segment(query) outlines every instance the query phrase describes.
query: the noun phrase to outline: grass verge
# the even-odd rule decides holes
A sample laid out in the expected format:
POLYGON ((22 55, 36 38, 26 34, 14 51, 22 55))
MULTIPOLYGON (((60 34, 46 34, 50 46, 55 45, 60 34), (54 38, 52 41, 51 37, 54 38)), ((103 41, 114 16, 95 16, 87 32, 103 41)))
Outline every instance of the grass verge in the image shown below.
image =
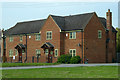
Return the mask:
POLYGON ((2 63, 2 67, 12 67, 25 66, 38 66, 51 65, 57 65, 59 63, 2 63))
POLYGON ((118 66, 100 66, 88 67, 84 67, 80 66, 82 67, 67 67, 51 68, 41 68, 37 69, 39 68, 35 69, 22 69, 20 70, 21 69, 11 70, 2 70, 2 77, 5 78, 118 78, 118 66))

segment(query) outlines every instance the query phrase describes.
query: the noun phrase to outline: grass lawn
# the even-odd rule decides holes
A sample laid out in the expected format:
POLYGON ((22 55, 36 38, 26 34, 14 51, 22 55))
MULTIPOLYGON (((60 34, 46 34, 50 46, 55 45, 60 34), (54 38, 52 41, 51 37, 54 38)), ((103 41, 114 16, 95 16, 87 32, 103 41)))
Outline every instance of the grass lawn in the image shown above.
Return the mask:
POLYGON ((2 63, 2 67, 11 67, 24 66, 37 66, 50 65, 57 65, 59 63, 2 63))
POLYGON ((118 78, 118 66, 102 66, 88 67, 84 67, 80 66, 82 67, 70 67, 54 68, 47 68, 31 69, 23 69, 19 70, 21 69, 15 70, 2 70, 2 77, 5 78, 118 78))

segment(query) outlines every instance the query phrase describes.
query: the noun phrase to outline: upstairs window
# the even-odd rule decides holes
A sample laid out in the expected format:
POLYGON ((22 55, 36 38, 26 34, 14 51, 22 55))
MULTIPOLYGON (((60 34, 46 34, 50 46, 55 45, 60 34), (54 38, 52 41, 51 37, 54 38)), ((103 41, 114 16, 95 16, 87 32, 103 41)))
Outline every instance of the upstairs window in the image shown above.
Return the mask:
POLYGON ((102 38, 102 31, 100 30, 98 30, 98 37, 99 39, 102 38))
POLYGON ((9 39, 10 42, 13 42, 13 36, 10 36, 9 39))
POLYGON ((40 34, 36 34, 36 40, 40 40, 41 35, 40 34))
POLYGON ((52 31, 47 31, 46 35, 46 39, 49 40, 53 39, 52 38, 52 31))
POLYGON ((38 49, 36 49, 36 56, 39 57, 40 57, 40 50, 38 49))
POLYGON ((20 42, 24 41, 23 40, 23 36, 20 36, 20 42))
POLYGON ((12 57, 13 55, 13 50, 11 48, 9 51, 9 57, 12 57))
POLYGON ((76 39, 76 32, 70 32, 69 35, 69 39, 76 39))
POLYGON ((76 49, 70 49, 69 52, 72 57, 76 56, 76 49))

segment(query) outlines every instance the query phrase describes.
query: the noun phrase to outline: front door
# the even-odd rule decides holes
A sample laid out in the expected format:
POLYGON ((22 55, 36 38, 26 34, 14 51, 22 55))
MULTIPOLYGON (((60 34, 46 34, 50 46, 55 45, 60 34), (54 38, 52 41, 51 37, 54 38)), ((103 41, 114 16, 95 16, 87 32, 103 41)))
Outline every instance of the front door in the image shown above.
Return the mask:
POLYGON ((48 61, 46 62, 51 63, 52 63, 52 55, 50 49, 45 49, 45 54, 49 56, 47 56, 48 61))
POLYGON ((52 63, 52 55, 50 54, 48 54, 48 63, 52 63))
POLYGON ((22 62, 22 49, 18 49, 19 57, 19 62, 22 62))

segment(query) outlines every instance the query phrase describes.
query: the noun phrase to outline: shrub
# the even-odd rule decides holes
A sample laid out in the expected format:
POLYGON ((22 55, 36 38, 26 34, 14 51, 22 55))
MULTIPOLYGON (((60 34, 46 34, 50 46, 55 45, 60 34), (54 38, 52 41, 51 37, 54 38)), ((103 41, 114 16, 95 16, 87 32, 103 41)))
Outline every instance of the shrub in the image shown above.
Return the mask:
POLYGON ((75 56, 71 58, 70 63, 73 64, 77 64, 81 62, 80 56, 75 56))
POLYGON ((68 63, 66 64, 70 63, 71 58, 72 56, 68 54, 63 54, 65 55, 60 55, 62 56, 58 57, 58 61, 56 62, 61 63, 68 63))

